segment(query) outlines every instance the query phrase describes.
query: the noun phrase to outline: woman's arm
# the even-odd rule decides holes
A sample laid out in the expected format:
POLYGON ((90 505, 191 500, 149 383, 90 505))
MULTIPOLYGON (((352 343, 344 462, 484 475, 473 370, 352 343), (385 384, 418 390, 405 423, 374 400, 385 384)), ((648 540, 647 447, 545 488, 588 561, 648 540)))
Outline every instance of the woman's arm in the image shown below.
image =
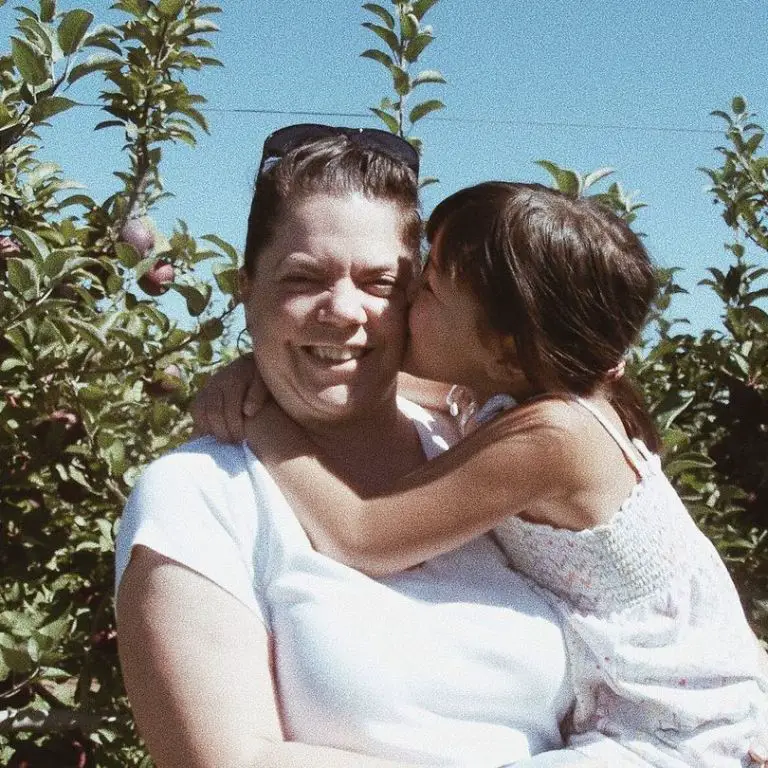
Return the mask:
POLYGON ((554 401, 525 408, 488 425, 470 435, 457 446, 397 482, 390 490, 377 498, 364 498, 339 480, 316 453, 313 445, 276 405, 269 405, 247 425, 246 437, 287 496, 314 545, 320 551, 364 572, 379 576, 396 572, 452 549, 493 528, 506 517, 530 511, 538 518, 569 527, 573 519, 565 520, 562 509, 577 509, 584 494, 584 462, 582 451, 574 449, 570 431, 554 426, 546 415, 553 408, 568 408, 564 403, 554 401))
POLYGON ((324 766, 331 768, 394 768, 402 764, 329 748, 283 741, 272 677, 269 638, 263 624, 253 612, 211 581, 148 548, 136 546, 118 591, 119 649, 124 678, 137 725, 158 768, 210 768, 214 766, 245 768, 292 768, 324 766))

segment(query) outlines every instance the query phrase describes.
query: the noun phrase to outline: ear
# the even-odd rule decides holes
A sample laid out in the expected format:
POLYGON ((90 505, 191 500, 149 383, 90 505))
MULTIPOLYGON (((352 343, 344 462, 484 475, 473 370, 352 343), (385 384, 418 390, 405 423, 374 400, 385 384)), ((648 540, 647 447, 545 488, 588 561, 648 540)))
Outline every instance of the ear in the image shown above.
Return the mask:
POLYGON ((487 372, 491 378, 499 383, 500 387, 499 391, 506 391, 511 383, 516 387, 523 381, 525 381, 525 377, 520 368, 513 337, 496 335, 491 342, 492 356, 487 365, 487 372))

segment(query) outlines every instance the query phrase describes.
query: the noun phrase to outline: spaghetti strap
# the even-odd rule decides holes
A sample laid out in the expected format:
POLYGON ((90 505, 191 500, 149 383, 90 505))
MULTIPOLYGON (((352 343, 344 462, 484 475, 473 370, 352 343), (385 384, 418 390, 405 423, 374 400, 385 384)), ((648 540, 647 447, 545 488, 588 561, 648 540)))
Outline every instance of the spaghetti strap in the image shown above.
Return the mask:
POLYGON ((641 478, 647 477, 649 471, 647 463, 649 456, 644 446, 637 445, 619 432, 617 428, 591 402, 573 394, 572 399, 578 403, 593 415, 602 426, 615 441, 624 454, 627 460, 641 478), (638 452, 643 460, 638 457, 638 452))

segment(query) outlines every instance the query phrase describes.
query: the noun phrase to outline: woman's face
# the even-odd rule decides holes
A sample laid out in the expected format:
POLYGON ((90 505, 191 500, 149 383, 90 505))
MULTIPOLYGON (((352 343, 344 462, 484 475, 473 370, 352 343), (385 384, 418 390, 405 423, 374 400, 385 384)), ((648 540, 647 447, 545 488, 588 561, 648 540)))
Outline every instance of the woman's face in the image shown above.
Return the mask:
POLYGON ((280 406, 301 424, 358 418, 395 395, 395 377, 402 360, 406 327, 406 293, 413 276, 413 257, 401 240, 400 209, 394 204, 353 194, 339 197, 312 195, 288 202, 269 245, 259 255, 253 277, 243 279, 246 321, 253 340, 254 354, 263 379, 280 406))
POLYGON ((409 373, 426 378, 470 387, 478 398, 483 399, 508 389, 510 370, 503 360, 504 356, 500 338, 489 332, 480 331, 485 326, 482 308, 469 288, 440 269, 440 255, 441 234, 438 230, 433 240, 428 261, 410 310, 409 321, 409 339, 403 367, 409 373))

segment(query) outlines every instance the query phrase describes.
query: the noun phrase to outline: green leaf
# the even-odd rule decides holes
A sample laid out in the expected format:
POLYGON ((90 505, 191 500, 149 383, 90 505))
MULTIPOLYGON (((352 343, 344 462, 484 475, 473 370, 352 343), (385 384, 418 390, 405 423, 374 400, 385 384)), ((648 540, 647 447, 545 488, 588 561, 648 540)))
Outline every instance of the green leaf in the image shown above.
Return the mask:
POLYGON ((62 52, 66 55, 74 53, 80 46, 94 18, 94 14, 82 9, 74 9, 65 14, 57 30, 57 36, 62 52))
POLYGON ((41 262, 47 258, 50 252, 49 248, 45 241, 35 232, 17 227, 11 227, 15 236, 33 258, 41 262))
POLYGON ((746 293, 743 297, 743 301, 748 304, 753 302, 759 299, 768 298, 768 288, 764 288, 746 293))
POLYGON ((433 99, 420 103, 413 107, 409 114, 409 119, 411 123, 414 123, 421 119, 432 112, 445 108, 445 105, 439 100, 433 99))
POLYGON ((102 349, 106 348, 107 344, 106 338, 101 329, 96 326, 92 323, 87 323, 82 321, 71 315, 66 318, 66 323, 76 330, 81 337, 92 345, 102 349))
POLYGON ((160 0, 157 7, 160 14, 166 18, 173 19, 177 18, 184 6, 184 0, 160 0))
POLYGON ((8 647, 3 644, 0 648, 0 656, 7 667, 14 672, 21 674, 27 672, 33 668, 34 664, 30 658, 27 651, 17 647, 8 647))
POLYGON ((410 40, 419 32, 419 22, 416 16, 410 13, 401 16, 401 24, 402 36, 406 39, 410 40))
POLYGON ((115 251, 121 264, 128 268, 133 268, 137 266, 141 260, 141 256, 133 246, 126 242, 123 241, 115 243, 115 251))
POLYGON ((439 0, 417 0, 412 5, 412 12, 420 21, 424 16, 439 0))
POLYGON ((746 142, 745 147, 747 154, 752 155, 758 148, 762 141, 764 137, 764 133, 760 132, 757 132, 746 142))
POLYGON ((408 73, 403 69, 394 63, 390 69, 395 90, 399 96, 404 96, 408 94, 411 88, 408 73))
POLYGON ((185 298, 189 314, 194 317, 198 316, 206 309, 211 295, 212 289, 210 285, 204 284, 197 286, 192 286, 184 284, 174 284, 170 286, 185 298))
POLYGON ((388 69, 394 65, 393 59, 389 55, 382 51, 377 49, 368 49, 360 54, 361 57, 368 58, 378 62, 388 69))
POLYGON ((72 68, 68 76, 67 81, 70 85, 85 76, 95 71, 101 71, 120 67, 122 63, 121 59, 110 56, 96 54, 89 57, 86 61, 79 64, 72 68))
POLYGON ((53 19, 55 15, 55 0, 40 0, 40 20, 45 23, 50 23, 53 19))
POLYGON ((582 188, 582 184, 578 174, 570 169, 564 169, 549 161, 541 160, 536 162, 536 164, 548 171, 553 178, 559 191, 572 196, 578 196, 581 192, 582 188))
POLYGON ((395 26, 395 18, 384 8, 378 4, 366 3, 361 7, 376 15, 383 20, 386 25, 390 30, 394 30, 395 26))
POLYGON ((383 40, 394 54, 399 51, 400 44, 399 39, 395 33, 384 27, 369 22, 365 22, 361 25, 373 32, 383 40))
POLYGON ((33 86, 42 85, 49 77, 48 65, 44 55, 25 40, 13 37, 11 39, 12 57, 14 64, 26 83, 33 86))
POLYGON ((614 168, 605 167, 596 170, 586 175, 583 181, 583 190, 587 189, 602 179, 614 173, 614 168))
POLYGON ((731 106, 734 113, 738 115, 743 114, 746 110, 746 103, 743 97, 737 96, 733 98, 731 106))
POLYGON ((395 134, 399 134, 399 127, 397 119, 392 115, 380 109, 372 107, 368 108, 382 120, 390 131, 395 134))
POLYGON ((425 70, 416 75, 413 79, 412 83, 413 87, 423 84, 428 83, 444 84, 446 81, 443 75, 438 70, 425 70))
POLYGON ((432 33, 422 32, 410 39, 404 49, 404 56, 407 61, 411 63, 415 62, 423 51, 434 39, 432 33))
POLYGON ((34 264, 30 259, 11 258, 7 260, 7 276, 9 282, 19 295, 28 300, 30 300, 37 296, 39 289, 39 275, 34 264))
POLYGON ((57 114, 67 110, 76 105, 76 102, 65 97, 57 96, 51 96, 38 101, 29 111, 29 116, 33 123, 40 123, 57 114))
POLYGON ((222 250, 230 259, 233 264, 238 264, 239 260, 239 256, 237 250, 229 243, 218 236, 213 234, 202 235, 200 239, 205 240, 214 244, 222 250))
POLYGON ((218 286, 222 293, 229 295, 233 295, 237 292, 238 284, 238 274, 239 270, 235 267, 227 265, 216 265, 213 270, 214 276, 218 286))
POLYGON ((671 477, 675 477, 688 469, 708 469, 714 466, 715 462, 707 456, 694 452, 682 454, 674 457, 664 467, 665 474, 671 477))
POLYGON ((224 331, 224 327, 222 321, 218 318, 210 318, 203 323, 201 327, 201 337, 205 340, 210 342, 220 337, 224 331))

